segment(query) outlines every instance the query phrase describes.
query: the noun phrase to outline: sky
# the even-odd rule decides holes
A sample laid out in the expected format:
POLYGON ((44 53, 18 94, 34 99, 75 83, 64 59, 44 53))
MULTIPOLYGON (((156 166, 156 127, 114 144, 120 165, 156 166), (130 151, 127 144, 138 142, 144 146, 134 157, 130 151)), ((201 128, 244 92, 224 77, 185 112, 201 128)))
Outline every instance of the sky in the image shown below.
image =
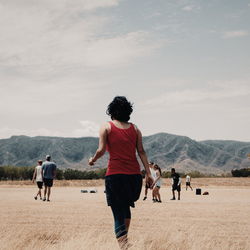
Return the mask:
POLYGON ((161 132, 187 136, 196 140, 216 139, 250 141, 250 0, 73 0, 0 0, 0 92, 1 98, 0 113, 0 138, 7 138, 13 135, 78 137, 97 136, 99 127, 110 118, 106 114, 107 106, 117 94, 125 96, 134 104, 134 111, 130 120, 137 125, 145 136, 161 132))

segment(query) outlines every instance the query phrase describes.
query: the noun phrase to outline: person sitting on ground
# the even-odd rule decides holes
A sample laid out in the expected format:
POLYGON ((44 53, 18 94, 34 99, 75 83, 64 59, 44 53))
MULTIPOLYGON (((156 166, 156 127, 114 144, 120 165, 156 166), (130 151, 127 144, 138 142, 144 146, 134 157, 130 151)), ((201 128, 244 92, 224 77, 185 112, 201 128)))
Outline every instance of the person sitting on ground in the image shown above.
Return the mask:
POLYGON ((175 190, 177 190, 178 194, 178 200, 180 200, 181 184, 181 178, 179 174, 175 172, 175 168, 173 168, 171 169, 172 185, 172 190, 173 198, 170 200, 174 200, 176 199, 175 196, 175 190))
POLYGON ((53 180, 56 176, 56 169, 57 167, 55 163, 51 161, 51 156, 49 155, 46 156, 46 160, 42 165, 42 175, 44 183, 45 188, 44 191, 44 196, 43 201, 46 201, 46 193, 47 195, 47 201, 51 201, 50 200, 51 189, 53 185, 53 180))
POLYGON ((43 164, 42 160, 38 160, 38 164, 35 168, 33 175, 32 182, 34 183, 35 179, 37 184, 38 190, 38 191, 36 195, 35 194, 34 198, 36 201, 39 194, 40 197, 40 200, 42 200, 42 196, 41 191, 43 186, 42 171, 42 162, 43 164))
POLYGON ((142 140, 142 135, 139 129, 133 123, 129 123, 130 117, 133 110, 132 105, 124 96, 116 96, 108 106, 106 113, 111 116, 111 121, 103 125, 100 130, 99 141, 99 146, 94 156, 89 159, 89 165, 93 165, 99 158, 103 156, 107 149, 109 153, 109 160, 105 180, 105 186, 107 202, 108 206, 110 206, 114 217, 114 230, 119 245, 121 249, 128 249, 129 246, 127 237, 131 220, 131 213, 130 208, 135 206, 135 201, 139 200, 142 186, 142 177, 139 163, 137 162, 136 151, 137 151, 145 169, 146 173, 146 180, 148 186, 152 186, 153 180, 149 169, 147 156, 143 147, 142 140))
POLYGON ((154 188, 153 186, 153 195, 155 198, 156 199, 152 202, 160 202, 161 204, 161 201, 162 203, 160 194, 161 182, 162 182, 161 179, 162 174, 161 169, 157 164, 154 164, 154 168, 156 177, 153 184, 154 188))
POLYGON ((186 175, 186 191, 189 186, 192 191, 193 191, 191 184, 191 177, 188 175, 186 175))
MULTIPOLYGON (((151 175, 154 180, 155 177, 155 171, 153 165, 154 167, 154 162, 149 162, 149 167, 151 175)), ((151 188, 147 182, 145 184, 145 195, 143 199, 145 201, 147 199, 148 189, 152 189, 151 188)), ((154 202, 155 198, 153 192, 152 193, 152 198, 154 202)))

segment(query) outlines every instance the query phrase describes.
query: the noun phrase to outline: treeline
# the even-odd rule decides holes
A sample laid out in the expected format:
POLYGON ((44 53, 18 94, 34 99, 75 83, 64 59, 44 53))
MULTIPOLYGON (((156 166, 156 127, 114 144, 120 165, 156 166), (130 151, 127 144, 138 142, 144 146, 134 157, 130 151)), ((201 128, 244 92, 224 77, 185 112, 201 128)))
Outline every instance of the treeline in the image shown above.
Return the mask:
MULTIPOLYGON (((83 171, 72 169, 57 169, 56 175, 56 179, 61 180, 72 180, 95 179, 101 179, 105 178, 106 168, 104 169, 100 169, 92 171, 83 171)), ((34 171, 34 167, 26 167, 4 166, 0 166, 0 180, 32 180, 33 175, 34 171)), ((232 176, 237 177, 246 177, 250 176, 250 168, 244 168, 246 169, 233 170, 229 173, 224 174, 219 176, 211 174, 204 174, 198 171, 192 171, 188 173, 184 173, 178 172, 181 177, 185 177, 187 174, 193 178, 212 177, 228 177, 232 176)), ((171 172, 169 171, 162 171, 162 178, 171 178, 171 172)), ((143 176, 145 176, 145 171, 142 171, 143 176)))
POLYGON ((237 177, 249 177, 250 175, 250 168, 244 168, 242 169, 236 169, 231 171, 232 175, 232 176, 237 177))
MULTIPOLYGON (((66 180, 72 180, 93 179, 100 179, 105 177, 106 169, 101 169, 93 171, 82 171, 71 169, 67 169, 63 170, 61 169, 57 169, 56 174, 56 179, 61 180, 65 179, 66 180)), ((35 167, 25 167, 5 166, 0 166, 0 180, 32 180, 35 167)))

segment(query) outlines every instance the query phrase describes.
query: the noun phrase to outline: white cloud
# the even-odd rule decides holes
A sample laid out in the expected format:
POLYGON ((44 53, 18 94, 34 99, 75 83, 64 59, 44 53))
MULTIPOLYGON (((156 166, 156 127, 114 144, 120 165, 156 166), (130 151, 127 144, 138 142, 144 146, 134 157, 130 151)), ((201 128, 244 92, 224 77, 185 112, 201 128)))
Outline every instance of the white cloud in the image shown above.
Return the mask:
POLYGON ((14 135, 19 136, 17 135, 36 136, 45 136, 66 137, 96 137, 99 135, 99 131, 100 125, 92 121, 85 120, 87 121, 80 121, 80 127, 74 130, 70 131, 66 131, 61 127, 60 129, 56 130, 44 128, 30 129, 22 129, 10 127, 4 127, 0 128, 0 138, 8 138, 14 135))
POLYGON ((0 128, 0 138, 8 138, 15 135, 16 136, 20 135, 33 136, 56 136, 56 137, 60 136, 64 136, 64 134, 57 131, 52 131, 45 128, 31 129, 22 129, 6 127, 2 127, 4 128, 0 128))
POLYGON ((73 136, 78 137, 86 137, 90 136, 93 137, 97 137, 99 135, 99 131, 100 125, 92 121, 91 121, 85 120, 87 121, 80 121, 80 123, 82 127, 73 131, 73 136))
POLYGON ((25 0, 21 4, 17 1, 5 4, 2 4, 2 9, 0 17, 1 34, 2 34, 0 41, 0 65, 11 68, 20 73, 45 75, 44 73, 51 74, 69 67, 89 67, 112 66, 127 63, 132 59, 149 54, 160 45, 149 32, 137 31, 130 32, 120 35, 115 34, 107 36, 105 30, 112 21, 112 17, 97 14, 92 11, 100 7, 106 7, 118 6, 119 0, 80 0, 72 1, 68 0, 58 1, 43 1, 25 0))
POLYGON ((148 55, 155 49, 160 47, 162 43, 156 43, 152 42, 152 38, 149 33, 141 31, 137 31, 139 32, 134 32, 128 33, 124 35, 119 36, 105 39, 100 39, 95 41, 88 47, 86 55, 86 61, 87 65, 92 66, 114 66, 117 64, 129 63, 133 59, 144 56, 148 55))
POLYGON ((182 109, 186 106, 199 106, 207 102, 212 103, 226 99, 231 98, 241 98, 246 97, 250 95, 250 88, 247 82, 226 82, 222 83, 218 82, 212 82, 207 84, 207 88, 201 89, 188 89, 177 91, 170 91, 161 95, 148 100, 144 103, 146 107, 158 108, 162 107, 163 109, 167 107, 175 109, 181 108, 182 109))
POLYGON ((182 10, 187 11, 191 11, 195 8, 194 7, 189 5, 184 7, 183 6, 182 10))
POLYGON ((248 36, 249 34, 249 32, 245 30, 236 30, 232 31, 227 31, 222 34, 222 37, 226 39, 233 38, 248 36))

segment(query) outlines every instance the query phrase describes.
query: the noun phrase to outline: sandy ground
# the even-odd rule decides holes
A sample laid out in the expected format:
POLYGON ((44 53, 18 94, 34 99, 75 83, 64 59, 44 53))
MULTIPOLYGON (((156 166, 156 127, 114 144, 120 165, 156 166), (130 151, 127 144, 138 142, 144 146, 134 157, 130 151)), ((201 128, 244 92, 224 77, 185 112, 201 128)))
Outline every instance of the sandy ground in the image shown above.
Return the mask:
MULTIPOLYGON (((165 185, 161 190, 163 204, 152 203, 151 198, 145 201, 139 200, 132 212, 132 221, 129 236, 130 241, 133 245, 130 249, 199 249, 250 249, 250 178, 212 178, 208 179, 193 179, 193 186, 209 192, 209 196, 197 196, 194 191, 186 191, 183 186, 180 201, 170 201, 171 191, 165 179, 165 185)), ((92 194, 84 194, 79 191, 86 188, 87 182, 80 185, 78 181, 65 186, 60 182, 55 183, 52 192, 51 202, 43 202, 39 200, 34 200, 33 196, 36 190, 36 186, 28 186, 18 182, 12 185, 5 183, 0 183, 0 236, 0 249, 119 249, 113 234, 113 221, 110 209, 106 204, 103 186, 97 186, 98 193, 92 194)), ((88 186, 103 184, 99 181, 88 186)))

